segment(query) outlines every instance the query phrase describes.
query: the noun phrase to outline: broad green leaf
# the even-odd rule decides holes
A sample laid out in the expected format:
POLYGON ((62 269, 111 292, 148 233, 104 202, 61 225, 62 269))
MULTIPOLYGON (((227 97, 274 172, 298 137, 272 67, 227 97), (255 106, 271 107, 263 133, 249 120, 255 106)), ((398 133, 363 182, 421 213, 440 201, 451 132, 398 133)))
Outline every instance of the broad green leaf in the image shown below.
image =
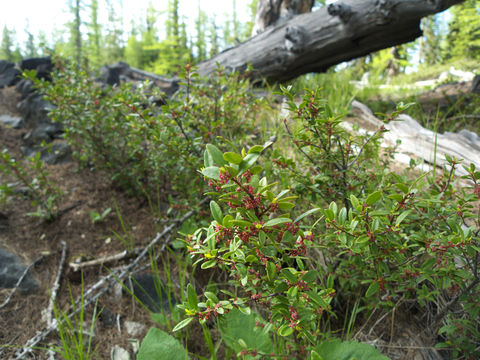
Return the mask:
POLYGON ((393 185, 398 188, 400 190, 405 194, 408 194, 409 190, 407 186, 405 184, 401 183, 397 183, 393 185))
POLYGON ((204 167, 210 167, 215 165, 215 163, 211 154, 209 151, 204 151, 204 167))
POLYGON ((276 277, 276 268, 275 264, 270 261, 266 263, 267 272, 267 276, 269 281, 273 281, 276 277))
POLYGON ((232 152, 228 152, 223 154, 223 158, 228 162, 235 164, 239 164, 241 163, 243 159, 242 158, 239 154, 232 152))
POLYGON ((216 260, 214 259, 212 259, 207 261, 203 263, 202 262, 201 268, 204 269, 210 268, 215 266, 216 264, 216 260))
POLYGON ((378 281, 372 281, 372 282, 368 288, 365 295, 366 297, 370 297, 374 295, 379 291, 380 287, 378 281))
POLYGON ((358 199, 352 194, 350 196, 350 201, 353 207, 353 208, 357 209, 361 205, 358 199))
POLYGON ((395 225, 397 226, 410 214, 411 210, 407 210, 402 213, 397 217, 395 225))
POLYGON ((218 325, 219 323, 218 329, 226 345, 237 353, 245 348, 252 349, 257 349, 259 352, 267 354, 273 352, 273 342, 268 332, 264 332, 261 326, 257 326, 257 322, 264 324, 266 324, 265 320, 255 313, 251 312, 249 308, 244 308, 240 307, 239 309, 233 309, 224 316, 219 318, 218 325))
POLYGON ((222 224, 223 222, 223 216, 222 211, 220 207, 216 202, 212 200, 210 203, 210 207, 213 218, 217 221, 218 224, 222 224))
POLYGON ((192 309, 196 311, 198 310, 198 298, 196 293, 191 283, 190 282, 187 286, 187 301, 190 309, 192 309))
POLYGON ((216 180, 220 180, 220 168, 218 167, 213 166, 211 167, 203 168, 202 173, 205 177, 210 178, 216 180))
POLYGON ((387 198, 394 200, 398 202, 402 201, 403 200, 403 196, 400 194, 390 194, 392 195, 388 195, 387 198))
POLYGON ((261 153, 263 151, 264 147, 265 146, 258 145, 254 145, 256 146, 251 147, 248 152, 249 154, 252 153, 261 153))
POLYGON ((222 223, 224 227, 229 228, 232 226, 232 222, 233 218, 232 215, 228 214, 223 218, 223 219, 222 223))
POLYGON ((302 280, 308 283, 313 282, 316 278, 318 274, 319 273, 315 270, 310 270, 312 271, 308 271, 304 276, 303 274, 302 280))
POLYGON ((207 144, 206 147, 207 150, 210 154, 214 161, 218 166, 222 166, 226 164, 225 160, 223 158, 223 154, 216 146, 211 144, 207 144))
POLYGON ((297 281, 298 280, 296 275, 291 272, 289 268, 285 268, 281 270, 281 274, 284 275, 285 278, 292 283, 296 283, 297 281))
POLYGON ((251 222, 243 220, 232 220, 231 219, 230 224, 233 225, 245 228, 245 227, 249 227, 253 225, 251 222))
MULTIPOLYGON (((166 359, 175 360, 183 360, 188 359, 188 353, 179 341, 164 331, 157 328, 151 328, 143 340, 137 356, 137 360, 162 360, 166 359)), ((176 331, 187 325, 194 319, 192 318, 187 318, 178 324, 172 331, 176 331)))
POLYGON ((285 337, 290 336, 293 332, 294 329, 289 326, 288 324, 283 324, 278 330, 278 334, 281 336, 285 337))
POLYGON ((181 329, 186 326, 192 321, 194 320, 194 317, 188 317, 180 322, 174 327, 172 331, 175 332, 181 329))
POLYGON ((275 218, 268 221, 264 224, 264 227, 269 227, 277 225, 284 223, 287 223, 292 222, 291 219, 287 218, 275 218))
POLYGON ((336 339, 328 341, 324 341, 315 346, 312 352, 315 351, 319 357, 323 360, 389 360, 389 358, 383 355, 373 346, 365 343, 361 343, 354 341, 341 342, 340 339, 336 339))
POLYGON ((240 176, 242 174, 252 166, 257 160, 260 155, 259 153, 250 153, 245 156, 239 165, 239 172, 240 176))
POLYGON ((278 202, 278 205, 281 210, 288 210, 296 206, 295 205, 295 204, 287 202, 278 202))
POLYGON ((368 205, 372 205, 378 201, 381 197, 382 193, 381 191, 376 191, 368 196, 366 200, 366 204, 368 205))
POLYGON ((305 217, 310 215, 321 210, 320 208, 314 208, 298 216, 294 221, 294 223, 296 223, 305 217))

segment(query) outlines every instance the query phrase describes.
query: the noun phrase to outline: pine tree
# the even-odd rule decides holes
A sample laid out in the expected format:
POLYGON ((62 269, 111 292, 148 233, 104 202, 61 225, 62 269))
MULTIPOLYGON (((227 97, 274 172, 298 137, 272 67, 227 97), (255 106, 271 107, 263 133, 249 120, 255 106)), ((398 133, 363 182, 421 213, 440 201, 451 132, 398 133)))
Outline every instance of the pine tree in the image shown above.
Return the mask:
POLYGON ((466 58, 471 59, 480 59, 480 1, 476 0, 466 0, 466 1, 451 8, 452 18, 449 23, 449 29, 446 41, 447 45, 445 49, 445 59, 452 59, 466 58))
POLYGON ((12 62, 14 61, 13 46, 14 46, 13 31, 9 30, 7 26, 5 25, 3 29, 1 46, 0 49, 0 59, 6 60, 12 62))
POLYGON ((102 62, 101 45, 102 36, 101 31, 101 26, 98 20, 98 0, 91 0, 90 7, 90 21, 87 25, 88 33, 88 53, 89 61, 92 66, 96 67, 100 66, 102 62))
POLYGON ((440 61, 441 57, 440 45, 441 39, 439 31, 438 21, 438 17, 434 16, 430 16, 423 19, 422 22, 423 36, 419 40, 420 47, 419 52, 420 63, 431 65, 435 64, 440 61))
POLYGON ((123 42, 123 24, 122 17, 117 15, 122 13, 123 4, 122 0, 106 0, 108 12, 108 22, 104 37, 104 61, 107 63, 111 63, 122 60, 124 55, 123 42))
POLYGON ((215 17, 213 16, 210 21, 209 28, 210 48, 209 56, 212 57, 219 53, 218 34, 218 30, 215 17))
POLYGON ((196 50, 196 62, 200 62, 206 59, 207 52, 206 35, 205 31, 207 20, 207 16, 205 12, 201 10, 200 1, 198 3, 198 13, 196 21, 195 20, 196 40, 195 44, 196 50))

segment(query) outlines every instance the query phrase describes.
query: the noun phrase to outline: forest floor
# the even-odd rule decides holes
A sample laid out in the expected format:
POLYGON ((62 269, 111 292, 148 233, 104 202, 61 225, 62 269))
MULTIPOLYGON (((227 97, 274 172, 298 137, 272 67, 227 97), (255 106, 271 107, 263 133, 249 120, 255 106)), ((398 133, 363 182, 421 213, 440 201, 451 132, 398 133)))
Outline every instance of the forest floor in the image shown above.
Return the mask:
MULTIPOLYGON (((80 169, 74 161, 63 165, 46 165, 51 180, 58 185, 64 194, 61 200, 61 209, 69 209, 51 223, 26 214, 32 210, 28 199, 15 198, 0 214, 0 245, 9 249, 23 258, 25 264, 29 264, 43 254, 43 259, 33 269, 32 273, 40 284, 38 291, 30 294, 16 292, 6 307, 0 310, 0 344, 12 347, 0 349, 0 359, 12 358, 16 350, 46 326, 41 314, 48 306, 49 296, 58 268, 62 241, 66 242, 68 250, 67 263, 78 257, 92 259, 125 251, 125 245, 115 237, 113 233, 124 234, 124 229, 115 210, 116 206, 136 248, 145 246, 161 228, 151 212, 147 202, 127 195, 123 192, 112 187, 102 174, 86 169, 80 169), (94 223, 90 216, 90 211, 100 213, 109 208, 113 210, 101 221, 94 223)), ((117 344, 131 351, 130 337, 141 341, 149 327, 154 325, 147 311, 135 304, 127 294, 119 299, 111 293, 99 298, 98 309, 109 309, 105 313, 119 315, 121 320, 132 320, 146 325, 142 332, 133 336, 126 334, 124 328, 120 329, 105 316, 101 316, 95 327, 94 346, 98 346, 97 359, 109 359, 112 347, 117 344)), ((428 360, 424 352, 414 349, 427 345, 417 337, 418 327, 410 321, 407 329, 401 319, 408 320, 408 314, 398 315, 395 329, 379 325, 376 334, 382 327, 387 336, 378 343, 390 344, 390 350, 383 353, 396 359, 428 360), (389 338, 394 330, 397 337, 389 338), (406 347, 401 352, 395 347, 406 347)), ((63 275, 57 301, 60 308, 67 308, 70 303, 69 290, 77 297, 81 290, 81 276, 70 270, 67 265, 63 275)), ((7 148, 14 157, 20 158, 22 139, 27 130, 8 128, 0 125, 0 149, 7 148)), ((20 117, 16 108, 18 95, 13 88, 0 89, 0 115, 7 114, 20 117)), ((84 286, 89 287, 109 272, 103 266, 95 266, 83 271, 84 286)), ((57 334, 53 333, 44 342, 60 345, 57 334)), ((12 289, 0 289, 0 302, 7 298, 12 289)), ((35 351, 37 359, 47 358, 46 351, 35 351)), ((425 102, 430 104, 432 99, 427 97, 425 102)), ((193 346, 189 350, 202 350, 193 346)), ((121 262, 110 266, 125 264, 121 262)), ((91 316, 89 311, 86 318, 91 316)))

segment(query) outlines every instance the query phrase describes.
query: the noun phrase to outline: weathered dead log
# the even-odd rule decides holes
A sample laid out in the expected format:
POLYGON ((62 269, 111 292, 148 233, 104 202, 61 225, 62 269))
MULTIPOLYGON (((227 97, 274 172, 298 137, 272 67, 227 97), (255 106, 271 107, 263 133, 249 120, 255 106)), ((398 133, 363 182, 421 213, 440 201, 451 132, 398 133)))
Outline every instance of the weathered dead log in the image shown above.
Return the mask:
POLYGON ((234 48, 228 49, 199 65, 198 69, 199 75, 206 76, 214 72, 218 63, 228 69, 244 72, 250 63, 255 70, 250 76, 254 79, 260 77, 278 81, 286 81, 308 72, 322 72, 334 65, 386 48, 412 41, 421 35, 420 20, 424 17, 444 10, 464 0, 342 0, 324 7, 314 12, 298 15, 282 24, 271 27, 234 48))
POLYGON ((252 29, 252 36, 256 35, 264 31, 268 26, 277 25, 286 21, 299 14, 310 12, 314 4, 314 0, 259 0, 257 6, 254 25, 252 29))

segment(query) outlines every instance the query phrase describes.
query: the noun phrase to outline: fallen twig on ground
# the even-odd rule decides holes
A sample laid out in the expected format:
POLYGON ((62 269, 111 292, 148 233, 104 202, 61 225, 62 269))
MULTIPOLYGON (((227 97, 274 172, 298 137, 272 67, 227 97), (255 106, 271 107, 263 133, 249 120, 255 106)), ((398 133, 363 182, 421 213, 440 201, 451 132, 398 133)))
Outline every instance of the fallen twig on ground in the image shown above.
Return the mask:
POLYGON ((3 308, 8 304, 15 293, 19 288, 20 285, 28 273, 31 268, 39 262, 44 259, 45 255, 42 255, 37 258, 31 263, 29 264, 20 277, 13 288, 10 293, 4 301, 0 306, 0 310, 3 308))

